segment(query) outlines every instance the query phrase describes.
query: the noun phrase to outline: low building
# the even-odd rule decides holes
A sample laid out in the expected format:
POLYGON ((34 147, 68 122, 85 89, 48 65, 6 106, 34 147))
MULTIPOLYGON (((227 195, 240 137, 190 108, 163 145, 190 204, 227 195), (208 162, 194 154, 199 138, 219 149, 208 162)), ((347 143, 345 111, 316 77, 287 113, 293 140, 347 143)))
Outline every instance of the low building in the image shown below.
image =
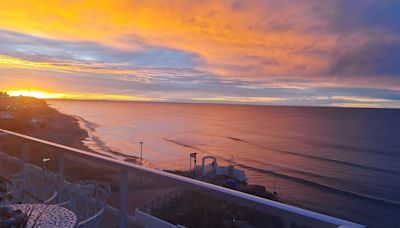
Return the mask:
POLYGON ((0 118, 3 119, 14 119, 15 117, 13 113, 8 111, 0 111, 0 118))

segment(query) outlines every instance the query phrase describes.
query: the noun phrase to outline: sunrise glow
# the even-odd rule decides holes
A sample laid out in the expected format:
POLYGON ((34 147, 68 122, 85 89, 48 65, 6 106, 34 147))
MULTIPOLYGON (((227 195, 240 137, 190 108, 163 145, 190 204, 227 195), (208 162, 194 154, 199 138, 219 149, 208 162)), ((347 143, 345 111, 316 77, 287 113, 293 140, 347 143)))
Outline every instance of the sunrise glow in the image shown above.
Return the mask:
POLYGON ((25 96, 38 98, 43 99, 58 98, 62 98, 66 96, 64 94, 54 93, 45 92, 41 91, 25 90, 14 90, 6 92, 11 96, 25 96))
POLYGON ((39 85, 53 93, 23 93, 48 98, 96 99, 189 102, 213 102, 292 105, 400 107, 399 57, 398 14, 385 9, 396 9, 398 3, 368 2, 354 1, 342 4, 331 1, 322 2, 316 1, 304 2, 300 5, 285 1, 268 0, 255 3, 251 1, 212 1, 187 3, 180 1, 88 1, 81 2, 66 1, 0 1, 0 90, 6 91, 39 85), (387 21, 370 21, 370 18, 379 18, 384 14, 387 21), (348 12, 350 8, 358 8, 359 14, 348 12), (328 99, 312 99, 324 96, 328 99))

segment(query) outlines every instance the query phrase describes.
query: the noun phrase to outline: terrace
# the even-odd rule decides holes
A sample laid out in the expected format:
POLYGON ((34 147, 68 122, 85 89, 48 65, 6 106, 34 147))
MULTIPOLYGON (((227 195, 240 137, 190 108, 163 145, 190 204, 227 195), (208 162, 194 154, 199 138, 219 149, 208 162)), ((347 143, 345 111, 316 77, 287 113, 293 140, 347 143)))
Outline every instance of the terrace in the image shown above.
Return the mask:
POLYGON ((206 227, 212 225, 216 227, 323 227, 360 228, 365 226, 359 224, 306 210, 211 184, 139 165, 121 161, 98 154, 31 137, 26 135, 0 129, 0 175, 12 197, 2 203, 15 205, 20 203, 29 204, 54 205, 65 208, 75 214, 77 227, 206 227), (31 181, 31 185, 18 185, 18 180, 22 180, 25 184, 27 179, 31 181), (82 194, 86 192, 91 194, 82 194))

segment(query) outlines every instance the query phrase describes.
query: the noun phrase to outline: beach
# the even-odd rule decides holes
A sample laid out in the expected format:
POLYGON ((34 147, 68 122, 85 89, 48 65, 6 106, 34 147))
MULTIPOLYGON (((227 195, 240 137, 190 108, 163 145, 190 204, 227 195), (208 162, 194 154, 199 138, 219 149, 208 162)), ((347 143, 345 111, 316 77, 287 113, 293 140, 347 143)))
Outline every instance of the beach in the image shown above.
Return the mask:
MULTIPOLYGON (((55 109, 45 105, 33 108, 25 111, 31 114, 30 118, 35 119, 34 123, 24 129, 13 129, 13 127, 0 124, 0 128, 11 130, 37 138, 46 140, 68 146, 97 153, 84 145, 83 141, 88 137, 88 133, 83 129, 81 129, 78 120, 74 117, 61 113, 55 109)), ((90 179, 102 179, 107 181, 111 181, 113 176, 117 171, 113 170, 112 168, 77 157, 71 156, 66 156, 65 169, 66 176, 81 180, 90 179)), ((58 169, 58 155, 61 150, 56 150, 50 146, 40 145, 36 143, 28 142, 29 150, 33 153, 29 153, 29 161, 40 167, 43 167, 42 159, 47 158, 51 159, 46 164, 46 168, 55 171, 58 169)), ((10 135, 7 140, 2 140, 0 147, 2 151, 14 156, 20 157, 21 141, 10 135)), ((13 171, 17 170, 14 167, 13 171)))

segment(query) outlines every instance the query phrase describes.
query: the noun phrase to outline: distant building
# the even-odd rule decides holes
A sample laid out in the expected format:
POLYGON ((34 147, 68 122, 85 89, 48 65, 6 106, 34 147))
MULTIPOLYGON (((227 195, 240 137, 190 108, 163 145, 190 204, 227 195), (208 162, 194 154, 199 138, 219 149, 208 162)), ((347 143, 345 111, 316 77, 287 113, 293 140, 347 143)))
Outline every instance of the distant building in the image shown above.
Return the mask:
POLYGON ((9 95, 5 92, 0 92, 0 98, 9 97, 9 95))

